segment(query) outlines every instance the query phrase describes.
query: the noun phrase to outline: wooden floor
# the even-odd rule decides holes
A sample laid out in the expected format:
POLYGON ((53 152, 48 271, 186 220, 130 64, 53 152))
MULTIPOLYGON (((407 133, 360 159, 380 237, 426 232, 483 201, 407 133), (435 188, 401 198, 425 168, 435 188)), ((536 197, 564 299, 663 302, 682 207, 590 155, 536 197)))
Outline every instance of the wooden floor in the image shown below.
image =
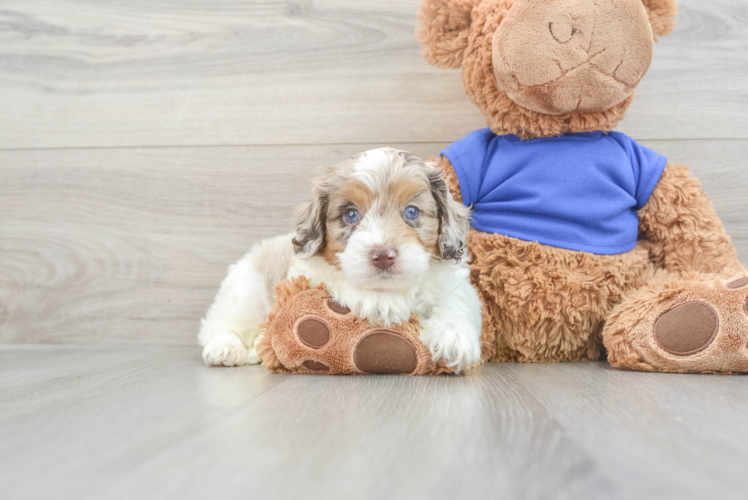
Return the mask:
MULTIPOLYGON (((208 369, 201 364, 195 341, 198 324, 228 266, 259 240, 288 230, 294 207, 306 198, 314 166, 335 162, 372 147, 395 146, 428 158, 486 122, 464 94, 460 72, 432 69, 421 58, 413 32, 419 0, 3 0, 0 4, 0 499, 217 498, 345 498, 660 499, 745 498, 748 490, 748 381, 745 377, 673 376, 612 371, 605 365, 488 365, 459 378, 273 376, 260 368, 208 369)), ((654 61, 620 130, 677 162, 688 164, 704 185, 744 261, 748 261, 748 8, 746 0, 682 0, 676 32, 656 45, 654 61)))
POLYGON ((109 347, 53 346, 0 346, 0 487, 3 499, 214 498, 415 499, 499 498, 504 499, 744 499, 748 486, 748 385, 745 377, 664 375, 616 371, 600 363, 549 365, 490 364, 461 377, 411 377, 387 376, 341 377, 276 375, 256 366, 228 369, 203 367, 196 348, 173 346, 109 347))

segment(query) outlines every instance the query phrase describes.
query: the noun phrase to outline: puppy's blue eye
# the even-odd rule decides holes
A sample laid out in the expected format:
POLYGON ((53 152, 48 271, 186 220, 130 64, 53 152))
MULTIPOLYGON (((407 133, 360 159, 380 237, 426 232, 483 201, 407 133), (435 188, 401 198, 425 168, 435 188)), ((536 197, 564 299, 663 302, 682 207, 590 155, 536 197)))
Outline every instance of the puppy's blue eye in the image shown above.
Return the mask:
POLYGON ((410 220, 414 220, 418 218, 420 216, 420 212, 419 209, 413 206, 411 206, 406 208, 405 213, 406 218, 410 220))
POLYGON ((347 223, 352 224, 353 224, 359 221, 359 212, 356 210, 350 209, 352 210, 348 210, 345 214, 345 219, 347 223))

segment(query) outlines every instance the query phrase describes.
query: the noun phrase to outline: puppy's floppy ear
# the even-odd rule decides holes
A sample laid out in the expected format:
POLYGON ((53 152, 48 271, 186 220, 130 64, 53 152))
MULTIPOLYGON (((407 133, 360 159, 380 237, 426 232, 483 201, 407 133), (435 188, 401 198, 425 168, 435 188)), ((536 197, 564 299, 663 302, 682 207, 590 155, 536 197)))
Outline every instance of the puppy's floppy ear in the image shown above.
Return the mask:
POLYGON ((675 0, 642 0, 649 17, 655 39, 659 36, 667 36, 673 31, 675 24, 675 20, 678 10, 678 6, 675 0))
POLYGON ((326 221, 329 196, 326 189, 316 181, 312 191, 312 200, 298 208, 295 219, 296 235, 293 240, 294 250, 297 256, 303 259, 311 257, 321 250, 326 237, 326 221))
POLYGON ((457 260, 461 259, 465 252, 467 235, 470 225, 470 210, 461 203, 455 201, 450 193, 446 182, 441 172, 433 168, 428 175, 432 194, 437 204, 438 214, 440 221, 440 232, 438 242, 442 259, 448 260, 452 259, 457 260))
POLYGON ((417 39, 424 47, 422 54, 423 58, 430 64, 447 69, 456 69, 460 67, 468 44, 473 7, 482 0, 422 0, 418 16, 420 24, 416 30, 417 39))

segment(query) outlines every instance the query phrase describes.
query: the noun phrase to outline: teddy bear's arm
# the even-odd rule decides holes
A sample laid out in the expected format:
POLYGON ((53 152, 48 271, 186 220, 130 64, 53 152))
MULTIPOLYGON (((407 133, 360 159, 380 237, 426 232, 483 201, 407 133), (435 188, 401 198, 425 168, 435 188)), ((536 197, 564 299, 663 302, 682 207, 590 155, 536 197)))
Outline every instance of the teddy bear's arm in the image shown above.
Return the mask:
POLYGON ((669 271, 681 273, 692 271, 703 273, 729 274, 743 270, 736 251, 719 218, 711 202, 701 188, 701 182, 693 176, 685 165, 669 163, 645 207, 639 211, 640 229, 649 241, 650 254, 656 265, 669 271))

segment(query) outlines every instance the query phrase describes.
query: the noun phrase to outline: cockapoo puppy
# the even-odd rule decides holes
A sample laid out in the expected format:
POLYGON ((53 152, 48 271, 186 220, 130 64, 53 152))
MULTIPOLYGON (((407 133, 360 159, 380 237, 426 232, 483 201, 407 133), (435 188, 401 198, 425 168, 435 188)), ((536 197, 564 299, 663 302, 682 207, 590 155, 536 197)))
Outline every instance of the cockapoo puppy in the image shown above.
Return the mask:
POLYGON ((232 266, 202 324, 198 339, 204 348, 203 359, 209 365, 235 366, 261 362, 254 347, 259 324, 267 319, 267 314, 274 302, 275 285, 286 278, 303 275, 315 286, 324 283, 334 300, 374 324, 387 326, 407 321, 413 312, 421 318, 421 338, 436 360, 443 360, 458 371, 480 360, 481 302, 471 283, 465 248, 469 219, 469 209, 453 200, 440 171, 410 153, 386 148, 366 152, 336 165, 324 167, 314 182, 311 201, 300 208, 296 218, 296 233, 263 241, 232 266))

